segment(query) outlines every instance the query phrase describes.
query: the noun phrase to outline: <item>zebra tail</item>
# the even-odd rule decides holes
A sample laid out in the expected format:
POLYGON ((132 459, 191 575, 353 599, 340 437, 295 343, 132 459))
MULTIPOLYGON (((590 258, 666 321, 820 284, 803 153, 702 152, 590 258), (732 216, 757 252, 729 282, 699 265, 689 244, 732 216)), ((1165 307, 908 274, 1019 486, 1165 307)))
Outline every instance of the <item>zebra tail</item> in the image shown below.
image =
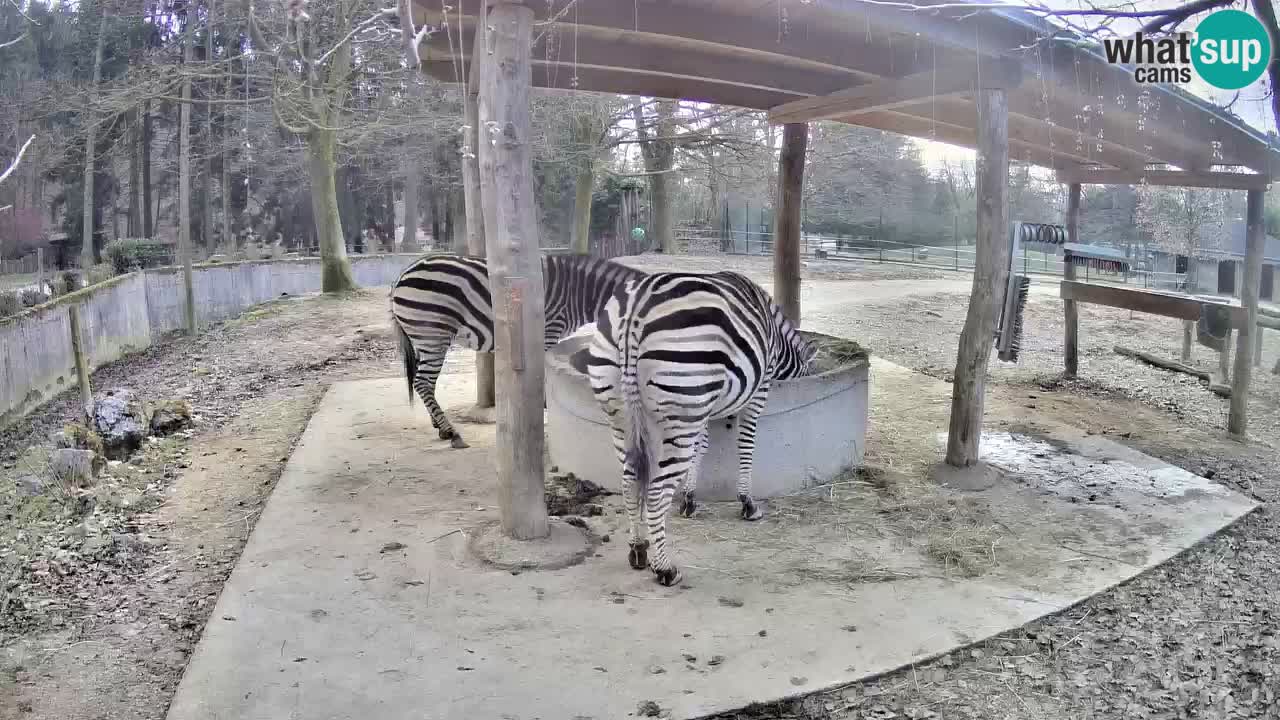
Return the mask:
POLYGON ((638 343, 639 335, 638 328, 632 327, 631 321, 624 324, 623 351, 623 364, 621 378, 621 389, 624 417, 628 428, 625 452, 626 463, 634 470, 638 491, 643 495, 649 484, 651 477, 649 422, 640 395, 637 373, 638 343))
POLYGON ((410 338, 399 321, 393 320, 398 336, 403 365, 407 382, 410 405, 412 405, 415 394, 414 389, 414 380, 417 374, 418 356, 410 338))

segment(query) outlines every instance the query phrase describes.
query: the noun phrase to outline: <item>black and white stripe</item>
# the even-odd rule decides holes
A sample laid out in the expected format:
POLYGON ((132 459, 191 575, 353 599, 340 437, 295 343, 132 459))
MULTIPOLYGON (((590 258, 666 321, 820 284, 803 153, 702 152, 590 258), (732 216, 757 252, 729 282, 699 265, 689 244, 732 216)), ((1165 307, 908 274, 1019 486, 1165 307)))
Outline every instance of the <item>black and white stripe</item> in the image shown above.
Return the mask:
POLYGON ((666 548, 666 520, 677 485, 686 483, 682 514, 693 515, 697 468, 707 447, 710 421, 728 418, 735 432, 738 455, 738 494, 744 519, 754 520, 764 516, 751 495, 751 478, 757 420, 766 403, 771 381, 808 374, 815 351, 762 288, 739 273, 722 272, 713 274, 657 273, 630 280, 619 287, 600 315, 588 362, 592 387, 612 425, 614 445, 622 465, 623 494, 630 524, 629 561, 635 570, 649 566, 665 586, 677 583, 681 577, 666 548))
MULTIPOLYGON (((400 340, 402 358, 411 395, 415 390, 425 404, 441 439, 449 439, 455 448, 468 447, 435 399, 435 387, 447 352, 456 339, 461 345, 480 352, 494 351, 492 302, 486 260, 449 254, 429 254, 416 261, 401 274, 391 293, 391 308, 400 340)), ((641 273, 614 262, 577 255, 543 255, 542 268, 545 293, 545 348, 550 346, 589 323, 594 322, 605 302, 611 297, 616 285, 641 273)))

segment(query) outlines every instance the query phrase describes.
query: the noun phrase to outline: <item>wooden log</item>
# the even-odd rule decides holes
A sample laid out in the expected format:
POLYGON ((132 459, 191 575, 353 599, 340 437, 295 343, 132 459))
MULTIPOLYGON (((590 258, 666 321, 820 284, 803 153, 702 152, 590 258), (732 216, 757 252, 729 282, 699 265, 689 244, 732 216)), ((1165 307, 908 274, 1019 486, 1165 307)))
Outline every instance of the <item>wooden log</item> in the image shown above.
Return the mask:
MULTIPOLYGON (((487 257, 483 202, 480 179, 478 142, 479 134, 478 95, 479 89, 479 68, 482 64, 483 50, 483 35, 479 35, 480 42, 474 42, 472 48, 472 61, 469 65, 465 98, 465 108, 467 129, 462 158, 462 166, 466 223, 466 246, 468 254, 475 257, 487 257)), ((494 356, 489 352, 478 352, 475 357, 476 369, 476 408, 492 408, 495 404, 494 356)))
POLYGON ((805 159, 808 136, 807 123, 787 123, 784 127, 778 174, 778 211, 775 218, 774 249, 774 298, 789 319, 798 327, 800 323, 800 239, 805 159))
POLYGON ((93 427, 92 419, 94 406, 88 362, 84 347, 79 306, 74 304, 68 307, 68 313, 72 351, 80 393, 81 405, 88 427, 93 427))
POLYGON ((999 291, 1005 287, 1009 262, 1009 246, 1006 238, 1008 201, 1008 99, 1006 90, 998 88, 983 88, 977 93, 978 123, 978 146, 976 184, 977 213, 976 217, 977 239, 973 284, 965 323, 960 339, 955 370, 946 459, 947 464, 958 467, 970 466, 978 462, 983 416, 985 382, 993 335, 997 319, 999 291))
POLYGON ((1212 373, 1194 367, 1184 363, 1165 359, 1155 355, 1121 346, 1116 346, 1112 349, 1117 354, 1139 360, 1145 363, 1162 369, 1189 375, 1208 383, 1211 391, 1223 397, 1230 397, 1231 391, 1229 386, 1217 383, 1212 373))
POLYGON ((1253 344, 1253 366, 1257 368, 1262 366, 1262 355, 1264 334, 1263 329, 1264 325, 1262 323, 1263 318, 1260 317, 1257 332, 1253 344))
POLYGON ((523 5, 500 1, 490 7, 485 25, 489 35, 479 73, 478 116, 480 128, 478 150, 488 267, 495 322, 495 389, 497 397, 497 465, 502 529, 507 535, 520 541, 546 537, 549 533, 544 484, 544 291, 532 181, 530 97, 533 9, 523 5))
POLYGON ((1241 303, 1247 316, 1237 331, 1238 337, 1234 374, 1232 380, 1232 399, 1228 419, 1228 431, 1235 436, 1244 436, 1247 431, 1248 394, 1251 382, 1252 366, 1252 344, 1259 332, 1257 325, 1262 262, 1266 237, 1264 218, 1264 190, 1254 189, 1247 192, 1246 223, 1246 233, 1247 241, 1241 293, 1241 303))
MULTIPOLYGON (((1074 300, 1064 300, 1064 311, 1065 330, 1064 339, 1064 375, 1069 378, 1075 378, 1078 374, 1078 308, 1074 300)), ((1075 244, 1079 242, 1079 221, 1082 189, 1080 183, 1074 183, 1068 186, 1068 202, 1066 219, 1067 233, 1067 242, 1075 244)), ((1075 267, 1068 252, 1064 250, 1064 280, 1075 280, 1075 267)))

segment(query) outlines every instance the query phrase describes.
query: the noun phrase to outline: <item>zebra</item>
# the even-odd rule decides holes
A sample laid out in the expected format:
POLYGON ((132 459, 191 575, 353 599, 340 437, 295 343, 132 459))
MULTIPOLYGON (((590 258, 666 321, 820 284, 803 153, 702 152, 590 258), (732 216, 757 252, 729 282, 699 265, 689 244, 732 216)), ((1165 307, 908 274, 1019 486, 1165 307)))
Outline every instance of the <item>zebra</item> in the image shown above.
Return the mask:
MULTIPOLYGON (((411 403, 415 390, 427 408, 441 439, 449 439, 453 448, 469 447, 435 399, 435 387, 447 352, 456 339, 472 350, 491 353, 494 349, 493 313, 487 266, 485 259, 433 252, 418 259, 401 274, 391 292, 391 309, 398 336, 411 403)), ((577 255, 543 255, 542 268, 545 292, 545 324, 544 347, 549 347, 594 320, 618 283, 641 273, 612 261, 577 255)))
POLYGON ((643 275, 619 286, 600 314, 587 361, 591 387, 611 426, 615 450, 622 466, 622 491, 630 528, 628 560, 634 570, 650 567, 662 585, 678 584, 682 575, 667 553, 666 520, 677 485, 683 481, 685 490, 679 513, 689 518, 695 511, 696 472, 708 447, 709 422, 726 418, 735 434, 738 456, 737 492, 743 520, 759 520, 764 512, 751 496, 751 479, 757 419, 765 406, 771 382, 808 374, 817 351, 759 285, 740 274, 726 271, 709 274, 666 272, 643 275), (645 533, 640 526, 642 507, 645 533))

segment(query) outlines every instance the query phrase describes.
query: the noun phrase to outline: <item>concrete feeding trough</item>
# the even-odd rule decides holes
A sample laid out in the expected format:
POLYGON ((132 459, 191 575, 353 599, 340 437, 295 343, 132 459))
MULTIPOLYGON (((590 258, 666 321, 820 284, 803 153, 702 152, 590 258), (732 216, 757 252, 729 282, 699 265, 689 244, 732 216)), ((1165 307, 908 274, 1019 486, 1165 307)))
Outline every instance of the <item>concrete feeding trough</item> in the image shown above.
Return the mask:
MULTIPOLYGON (((823 483, 862 463, 869 407, 869 363, 867 353, 852 341, 805 331, 801 333, 820 346, 815 375, 774 383, 758 425, 752 489, 757 499, 783 495, 823 483)), ((592 337, 578 334, 562 341, 549 350, 546 368, 548 447, 553 466, 616 491, 620 486, 620 468, 605 415, 593 395, 586 372, 586 353, 592 337)), ((726 422, 712 423, 710 444, 696 484, 699 498, 710 501, 736 500, 737 451, 726 422)))

